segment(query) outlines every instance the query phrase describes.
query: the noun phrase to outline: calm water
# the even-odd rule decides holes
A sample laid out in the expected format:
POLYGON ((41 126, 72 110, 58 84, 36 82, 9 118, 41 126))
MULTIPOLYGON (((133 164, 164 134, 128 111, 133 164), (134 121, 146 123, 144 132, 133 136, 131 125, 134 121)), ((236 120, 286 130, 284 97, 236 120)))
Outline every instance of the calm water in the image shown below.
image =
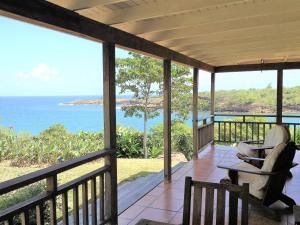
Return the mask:
MULTIPOLYGON (((64 124, 67 129, 72 132, 76 132, 81 130, 88 131, 101 131, 103 128, 103 109, 102 105, 63 105, 62 103, 76 100, 91 99, 97 99, 97 96, 74 96, 70 97, 0 97, 0 125, 8 127, 11 126, 18 132, 25 131, 30 132, 33 134, 37 134, 55 123, 59 123, 64 124)), ((125 118, 123 113, 117 105, 117 124, 129 127, 134 127, 140 130, 143 130, 143 118, 129 117, 125 118)), ((161 115, 149 121, 149 127, 163 122, 162 112, 161 115)), ((191 125, 191 119, 187 122, 191 125)))

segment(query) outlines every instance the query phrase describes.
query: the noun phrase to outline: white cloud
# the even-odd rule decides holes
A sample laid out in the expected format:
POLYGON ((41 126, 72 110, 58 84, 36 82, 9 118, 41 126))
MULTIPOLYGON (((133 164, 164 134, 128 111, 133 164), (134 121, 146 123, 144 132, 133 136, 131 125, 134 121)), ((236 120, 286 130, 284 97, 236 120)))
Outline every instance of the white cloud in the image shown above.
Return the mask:
POLYGON ((44 81, 48 81, 53 78, 57 76, 57 72, 53 67, 52 69, 49 65, 42 63, 38 65, 29 72, 19 72, 17 75, 17 77, 24 78, 29 78, 36 79, 44 81))

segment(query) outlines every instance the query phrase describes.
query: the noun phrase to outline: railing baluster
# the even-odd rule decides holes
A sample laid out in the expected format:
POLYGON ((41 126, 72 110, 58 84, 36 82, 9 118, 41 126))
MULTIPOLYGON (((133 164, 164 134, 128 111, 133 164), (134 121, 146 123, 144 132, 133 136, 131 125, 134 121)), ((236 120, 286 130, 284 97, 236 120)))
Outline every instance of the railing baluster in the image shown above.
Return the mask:
POLYGON ((235 139, 235 143, 237 140, 237 123, 235 121, 234 126, 234 131, 235 129, 234 133, 235 139))
POLYGON ((69 220, 68 205, 68 192, 66 192, 62 194, 62 207, 63 219, 63 223, 64 225, 68 225, 69 224, 69 220))
POLYGON ((224 122, 224 142, 226 142, 226 122, 224 122))
POLYGON ((248 140, 248 123, 246 123, 246 140, 248 140))
POLYGON ((100 211, 100 221, 104 221, 104 175, 100 175, 99 184, 99 197, 100 205, 99 203, 100 211))
POLYGON ((25 212, 23 212, 20 214, 21 222, 22 225, 29 225, 29 214, 27 209, 25 212))
POLYGON ((221 136, 220 138, 221 134, 220 136, 221 132, 221 124, 222 123, 218 122, 218 140, 220 143, 221 140, 221 136))
POLYGON ((56 200, 57 182, 57 175, 53 175, 55 176, 48 177, 46 180, 47 186, 47 191, 51 193, 52 194, 52 198, 49 200, 50 214, 50 224, 53 225, 57 225, 56 210, 56 200))
POLYGON ((261 124, 257 123, 257 140, 260 140, 260 125, 261 124))
POLYGON ((78 186, 77 186, 73 188, 73 224, 75 225, 79 225, 79 206, 78 191, 78 186))
POLYGON ((254 140, 254 123, 252 121, 251 125, 251 129, 252 129, 251 133, 251 137, 252 139, 250 140, 254 140))
POLYGON ((4 221, 4 225, 13 225, 13 219, 11 216, 9 219, 4 221))
POLYGON ((244 124, 240 123, 240 141, 242 141, 243 140, 242 135, 242 129, 243 125, 244 124))
POLYGON ((265 138, 265 123, 263 123, 263 141, 265 138))
POLYGON ((37 225, 44 225, 44 208, 43 204, 40 204, 36 206, 36 221, 37 225))
MULTIPOLYGON (((295 143, 296 141, 296 124, 294 124, 293 127, 294 127, 293 130, 293 139, 295 143)), ((298 144, 297 142, 296 144, 298 144)))
POLYGON ((229 122, 229 142, 231 142, 231 122, 229 122))
POLYGON ((92 225, 96 225, 97 223, 97 203, 96 186, 96 178, 92 178, 91 181, 91 209, 92 221, 92 225))
POLYGON ((87 225, 89 224, 88 221, 89 217, 88 206, 88 183, 87 181, 82 184, 82 203, 83 219, 83 225, 87 225))

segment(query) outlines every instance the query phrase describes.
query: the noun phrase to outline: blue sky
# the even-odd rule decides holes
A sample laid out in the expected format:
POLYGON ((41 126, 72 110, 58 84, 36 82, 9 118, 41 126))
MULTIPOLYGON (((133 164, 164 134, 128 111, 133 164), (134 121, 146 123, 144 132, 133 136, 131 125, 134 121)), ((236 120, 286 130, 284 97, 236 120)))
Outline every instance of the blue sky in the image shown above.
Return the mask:
MULTIPOLYGON (((30 96, 88 95, 102 95, 102 44, 66 34, 10 19, 4 17, 0 17, 0 60, 1 64, 0 71, 0 96, 30 96)), ((265 72, 235 73, 217 74, 216 83, 216 89, 264 88, 270 83, 275 87, 276 85, 276 73, 273 71, 265 72)), ((300 85, 300 71, 285 71, 285 76, 284 80, 285 86, 291 86, 300 85)), ((199 86, 200 91, 209 90, 210 86, 210 74, 202 71, 200 71, 199 86)), ((127 55, 126 51, 117 48, 116 57, 123 57, 127 55)))

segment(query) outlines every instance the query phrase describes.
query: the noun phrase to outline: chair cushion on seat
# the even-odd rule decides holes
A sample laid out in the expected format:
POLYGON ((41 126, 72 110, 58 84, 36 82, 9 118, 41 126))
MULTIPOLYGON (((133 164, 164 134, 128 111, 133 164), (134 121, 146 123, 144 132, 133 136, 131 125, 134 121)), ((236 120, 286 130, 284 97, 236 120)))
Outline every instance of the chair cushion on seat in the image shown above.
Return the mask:
MULTIPOLYGON (((276 125, 276 126, 269 130, 267 133, 263 146, 276 146, 280 144, 281 143, 286 143, 289 141, 290 137, 289 133, 288 133, 287 129, 282 126, 278 125, 276 125)), ((272 151, 272 149, 266 149, 265 154, 266 152, 266 155, 270 154, 272 151)))
MULTIPOLYGON (((285 143, 281 143, 274 148, 272 149, 271 153, 267 155, 262 166, 261 171, 268 172, 272 172, 273 170, 274 165, 277 160, 278 157, 284 149, 285 149, 286 145, 285 143)), ((269 177, 270 176, 265 176, 261 175, 257 177, 254 184, 256 188, 256 189, 261 190, 266 187, 269 177)))
MULTIPOLYGON (((238 172, 238 184, 241 185, 244 183, 249 183, 249 193, 259 199, 262 199, 264 194, 264 190, 260 190, 256 187, 255 183, 257 179, 260 175, 253 174, 241 172, 238 172)), ((245 162, 241 162, 241 163, 234 165, 241 169, 252 170, 259 170, 259 169, 250 164, 245 162)))
POLYGON ((255 148, 255 146, 247 144, 248 143, 240 142, 237 147, 239 151, 239 153, 250 157, 258 157, 258 152, 254 150, 251 149, 255 148))

